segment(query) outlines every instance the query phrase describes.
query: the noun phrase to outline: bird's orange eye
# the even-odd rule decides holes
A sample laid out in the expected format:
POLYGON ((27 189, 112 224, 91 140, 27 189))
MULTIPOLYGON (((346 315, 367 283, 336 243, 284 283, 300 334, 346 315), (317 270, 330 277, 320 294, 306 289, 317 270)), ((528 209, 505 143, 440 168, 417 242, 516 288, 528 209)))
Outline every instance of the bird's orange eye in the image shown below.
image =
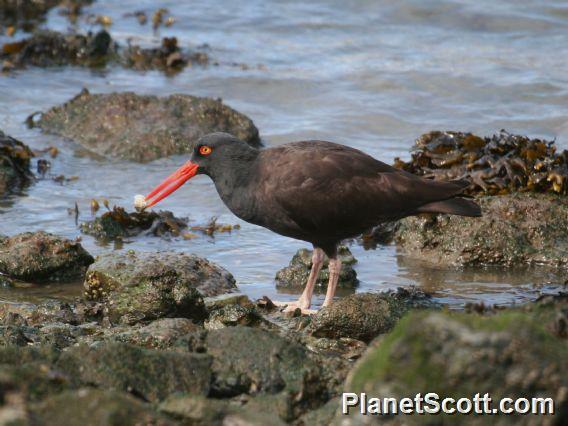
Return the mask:
POLYGON ((201 146, 199 149, 199 153, 202 155, 208 155, 212 152, 212 148, 208 146, 201 146))

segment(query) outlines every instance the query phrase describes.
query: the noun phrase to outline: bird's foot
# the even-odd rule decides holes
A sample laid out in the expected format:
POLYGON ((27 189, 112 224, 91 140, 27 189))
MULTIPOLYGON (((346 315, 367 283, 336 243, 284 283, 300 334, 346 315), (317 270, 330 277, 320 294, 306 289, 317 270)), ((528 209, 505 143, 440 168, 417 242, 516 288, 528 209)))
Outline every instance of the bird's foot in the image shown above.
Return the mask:
POLYGON ((309 309, 309 305, 301 301, 291 302, 287 301, 289 302, 272 301, 273 305, 280 307, 285 307, 281 312, 288 313, 292 313, 299 309, 303 315, 312 315, 318 312, 316 309, 309 309))

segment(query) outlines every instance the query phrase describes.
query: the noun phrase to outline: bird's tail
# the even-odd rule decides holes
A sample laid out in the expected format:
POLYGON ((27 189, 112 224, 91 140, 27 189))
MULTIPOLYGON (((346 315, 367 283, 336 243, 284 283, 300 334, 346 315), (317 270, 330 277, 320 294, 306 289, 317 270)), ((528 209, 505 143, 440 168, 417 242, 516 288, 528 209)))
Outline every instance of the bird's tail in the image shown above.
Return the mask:
POLYGON ((418 208, 417 212, 422 213, 439 213, 452 214, 464 216, 479 217, 482 215, 481 209, 479 205, 473 201, 465 198, 458 197, 440 201, 432 202, 424 205, 418 208))

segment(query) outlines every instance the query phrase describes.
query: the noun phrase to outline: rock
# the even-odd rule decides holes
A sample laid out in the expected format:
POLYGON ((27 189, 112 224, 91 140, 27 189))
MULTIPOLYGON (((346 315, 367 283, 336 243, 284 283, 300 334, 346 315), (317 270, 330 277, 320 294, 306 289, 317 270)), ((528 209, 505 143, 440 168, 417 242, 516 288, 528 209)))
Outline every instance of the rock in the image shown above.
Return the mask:
POLYGON ((137 95, 131 92, 92 95, 84 89, 80 94, 61 106, 55 107, 43 114, 37 123, 42 130, 71 139, 94 153, 111 158, 118 158, 141 162, 146 162, 176 154, 190 154, 196 141, 202 136, 210 132, 219 131, 230 133, 254 146, 260 146, 258 131, 250 119, 225 105, 219 100, 179 94, 163 97, 137 95))
POLYGON ((153 411, 150 405, 133 396, 126 393, 110 390, 96 389, 84 387, 74 391, 68 391, 48 398, 41 402, 30 407, 30 413, 36 424, 56 425, 71 424, 87 426, 110 425, 172 425, 176 423, 164 416, 153 411))
POLYGON ((505 265, 534 264, 562 267, 568 266, 568 197, 542 194, 517 193, 509 195, 478 198, 484 212, 481 218, 472 218, 448 215, 421 217, 411 217, 401 220, 395 238, 396 242, 404 251, 407 256, 443 266, 494 265, 505 265))
POLYGON ((21 142, 7 135, 0 131, 0 198, 8 194, 20 192, 26 186, 33 181, 34 177, 30 170, 30 159, 34 156, 30 148, 21 142))
MULTIPOLYGON (((429 311, 411 313, 401 320, 390 334, 376 341, 351 373, 345 386, 345 391, 376 396, 405 397, 427 392, 434 392, 441 396, 471 397, 477 393, 489 392, 494 402, 504 397, 514 398, 549 397, 555 400, 554 423, 564 424, 568 418, 568 377, 565 373, 568 369, 568 346, 565 339, 557 337, 548 329, 558 310, 565 308, 566 304, 558 305, 535 304, 519 309, 509 309, 487 316, 446 311, 433 312, 429 311)), ((364 420, 353 409, 351 421, 338 414, 336 418, 346 424, 367 424, 370 419, 364 420)), ((422 425, 424 416, 405 416, 405 422, 422 425)), ((512 416, 502 424, 518 424, 519 418, 512 416)), ((444 418, 437 417, 436 422, 445 422, 444 418)), ((479 424, 485 424, 487 419, 481 418, 479 424)))
MULTIPOLYGON (((276 277, 276 286, 282 288, 303 288, 307 282, 312 264, 312 250, 300 249, 293 257, 288 267, 286 267, 277 272, 276 277)), ((356 273, 352 265, 357 262, 347 247, 340 247, 338 254, 342 261, 342 266, 338 286, 340 288, 353 288, 357 286, 358 282, 356 273)), ((327 288, 329 277, 329 260, 326 255, 323 266, 316 282, 316 288, 323 289, 327 288)))
POLYGON ((213 426, 232 425, 263 426, 268 424, 277 426, 286 424, 276 415, 272 411, 273 406, 266 403, 274 403, 271 398, 268 402, 264 397, 250 398, 243 407, 227 400, 219 399, 205 398, 197 396, 179 395, 174 395, 159 405, 159 410, 176 419, 181 420, 185 424, 189 424, 193 426, 213 426))
POLYGON ((253 305, 252 301, 245 294, 241 293, 226 293, 217 296, 204 298, 204 300, 206 307, 209 311, 212 311, 227 307, 234 305, 238 305, 244 307, 248 307, 253 305))
POLYGON ((0 348, 0 390, 3 396, 11 394, 26 402, 33 402, 38 401, 48 396, 57 394, 65 390, 76 388, 77 384, 76 378, 67 374, 55 365, 60 353, 47 345, 39 348, 29 347, 17 347, 9 345, 0 348))
POLYGON ((185 424, 189 424, 193 426, 203 426, 222 425, 224 418, 229 411, 229 402, 225 400, 206 398, 202 396, 182 395, 172 395, 159 405, 159 411, 177 419, 183 420, 185 424))
POLYGON ((22 318, 26 325, 34 326, 38 326, 50 323, 63 323, 75 325, 79 323, 79 319, 74 311, 72 306, 67 303, 54 300, 48 300, 37 304, 24 302, 20 303, 4 302, 0 302, 0 321, 6 324, 9 320, 11 316, 16 315, 22 318))
POLYGON ((103 343, 91 348, 84 345, 69 349, 60 356, 57 363, 60 368, 72 375, 80 378, 81 382, 94 384, 100 387, 130 392, 152 402, 162 401, 170 395, 176 393, 186 393, 194 395, 208 395, 211 379, 211 357, 207 355, 174 351, 146 349, 122 343, 103 343))
POLYGON ((19 234, 12 237, 0 237, 0 272, 14 279, 37 283, 61 281, 69 281, 81 277, 85 272, 87 268, 94 260, 91 255, 84 250, 80 243, 40 231, 41 232, 19 234))
POLYGON ((192 255, 171 252, 155 253, 140 253, 128 252, 124 254, 109 253, 99 256, 94 264, 90 266, 86 276, 85 287, 85 294, 88 299, 102 301, 105 305, 111 322, 119 321, 129 324, 166 317, 182 317, 203 320, 207 315, 203 300, 204 296, 214 296, 236 290, 235 280, 229 272, 205 259, 192 255))
POLYGON ((130 329, 113 337, 114 340, 153 349, 175 349, 181 339, 188 334, 199 330, 202 328, 191 321, 191 320, 184 318, 163 318, 152 322, 146 326, 136 329, 128 328, 130 329))
POLYGON ((274 395, 282 392, 294 415, 298 415, 302 410, 319 405, 328 398, 323 377, 322 367, 309 356, 308 352, 304 347, 274 333, 260 329, 239 326, 209 331, 205 338, 206 353, 213 357, 213 381, 210 396, 226 398, 244 393, 254 395, 263 394, 274 395))
POLYGON ((3 48, 3 53, 0 57, 8 60, 16 67, 22 67, 28 65, 44 67, 67 65, 75 65, 96 66, 105 65, 116 53, 116 46, 112 41, 111 37, 106 30, 102 30, 95 34, 90 33, 86 35, 78 34, 63 34, 55 31, 43 30, 35 33, 30 37, 17 42, 5 44, 3 48))
POLYGON ((171 212, 167 211, 153 212, 155 211, 129 212, 122 208, 115 206, 112 211, 109 211, 91 221, 86 222, 81 224, 81 231, 86 234, 91 235, 98 239, 106 241, 110 241, 134 236, 144 232, 148 235, 153 235, 162 237, 171 235, 176 236, 180 235, 181 230, 187 227, 187 218, 176 218, 171 212))
POLYGON ((360 340, 344 337, 336 339, 323 337, 324 338, 318 338, 308 335, 303 342, 307 348, 317 353, 324 354, 327 356, 341 356, 341 357, 350 360, 359 358, 364 353, 367 348, 367 344, 360 340))
POLYGON ((210 330, 224 328, 224 327, 241 325, 242 326, 262 326, 270 328, 271 326, 269 322, 263 318, 254 306, 242 306, 238 304, 234 304, 216 309, 211 311, 208 319, 204 322, 204 327, 210 330))
POLYGON ((397 321, 406 310, 405 306, 397 299, 388 295, 384 295, 369 293, 359 293, 340 299, 329 306, 321 309, 313 318, 308 330, 314 337, 325 337, 334 339, 345 338, 350 338, 368 342, 379 335, 389 332, 397 321))
POLYGON ((300 417, 297 423, 303 426, 326 426, 331 425, 338 411, 341 410, 341 402, 340 398, 331 398, 326 404, 319 408, 311 411, 307 413, 300 417))

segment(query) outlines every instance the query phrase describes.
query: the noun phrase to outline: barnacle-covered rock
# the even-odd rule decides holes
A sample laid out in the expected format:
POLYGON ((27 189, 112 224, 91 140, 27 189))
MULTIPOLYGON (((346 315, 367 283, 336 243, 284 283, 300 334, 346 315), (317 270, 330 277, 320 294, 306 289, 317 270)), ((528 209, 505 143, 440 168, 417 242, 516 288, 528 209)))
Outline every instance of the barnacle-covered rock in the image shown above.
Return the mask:
POLYGON ((94 260, 92 256, 84 250, 80 243, 40 231, 34 233, 28 232, 9 237, 0 236, 0 272, 14 279, 36 283, 40 283, 60 281, 68 281, 82 277, 88 267, 94 260))
MULTIPOLYGON (((299 249, 291 260, 289 266, 278 271, 276 275, 276 286, 280 288, 302 289, 305 285, 309 276, 312 264, 312 250, 304 249, 299 249)), ((357 275, 352 265, 358 262, 347 247, 339 247, 338 254, 342 261, 342 266, 338 283, 338 287, 352 289, 356 287, 358 283, 357 275)), ((329 259, 325 256, 324 263, 316 281, 316 289, 321 290, 327 288, 329 277, 329 259)))
POLYGON ((444 180, 459 179, 467 179, 472 183, 465 193, 500 195, 515 191, 548 192, 560 194, 568 194, 568 151, 557 152, 554 142, 509 134, 504 130, 492 136, 482 138, 470 133, 447 131, 434 131, 417 138, 411 160, 407 163, 396 157, 394 166, 424 177, 444 180))
POLYGON ((229 272, 207 260, 193 255, 166 252, 156 253, 142 253, 128 252, 124 254, 109 253, 99 256, 87 272, 84 285, 86 298, 103 302, 111 321, 129 324, 166 317, 180 317, 203 320, 207 315, 203 299, 206 296, 214 296, 236 290, 235 280, 229 272))
POLYGON ((483 216, 478 218, 447 215, 409 217, 400 221, 394 235, 397 244, 407 256, 444 266, 485 265, 517 265, 526 264, 565 267, 568 263, 568 197, 549 194, 516 193, 511 195, 481 197, 477 199, 482 208, 483 216))
POLYGON ((0 198, 7 194, 17 192, 30 183, 33 179, 33 175, 30 170, 30 159, 34 156, 32 151, 23 143, 5 134, 0 129, 0 198))
POLYGON ((218 131, 230 133, 254 146, 260 146, 258 130, 248 117, 223 104, 221 100, 181 94, 176 94, 165 97, 138 95, 132 92, 101 94, 91 94, 84 89, 80 94, 62 105, 52 108, 43 114, 36 124, 44 131, 70 138, 87 149, 99 155, 141 162, 146 162, 176 154, 188 154, 192 152, 196 141, 205 134, 218 131))
POLYGON ((431 308, 434 304, 427 295, 414 288, 409 289, 400 289, 396 292, 388 292, 380 294, 368 293, 359 293, 340 299, 329 306, 321 309, 313 318, 307 330, 310 334, 316 337, 322 337, 334 339, 349 338, 368 342, 379 335, 389 332, 403 314, 411 307, 427 306, 431 308))

